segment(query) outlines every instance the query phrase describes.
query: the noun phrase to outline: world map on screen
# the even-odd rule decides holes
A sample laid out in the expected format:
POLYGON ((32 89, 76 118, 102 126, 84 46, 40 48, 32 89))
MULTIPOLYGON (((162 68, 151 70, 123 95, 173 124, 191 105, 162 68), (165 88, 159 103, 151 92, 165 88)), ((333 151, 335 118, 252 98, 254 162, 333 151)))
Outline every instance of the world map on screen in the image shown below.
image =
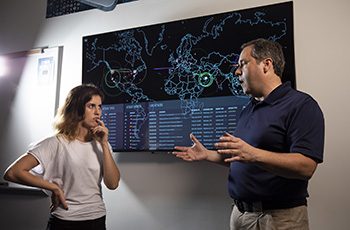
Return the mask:
POLYGON ((144 26, 83 37, 83 83, 91 82, 101 87, 106 95, 104 105, 119 104, 126 104, 135 111, 138 117, 137 124, 133 130, 134 136, 139 137, 139 132, 144 124, 149 121, 150 112, 157 108, 157 101, 179 100, 179 109, 184 117, 190 118, 206 107, 203 98, 230 96, 244 97, 238 78, 235 74, 242 44, 257 38, 264 38, 276 41, 282 45, 286 59, 286 66, 283 76, 283 81, 291 81, 293 86, 295 81, 293 31, 293 6, 291 2, 277 4, 199 17, 144 26), (143 103, 152 103, 151 107, 143 103))

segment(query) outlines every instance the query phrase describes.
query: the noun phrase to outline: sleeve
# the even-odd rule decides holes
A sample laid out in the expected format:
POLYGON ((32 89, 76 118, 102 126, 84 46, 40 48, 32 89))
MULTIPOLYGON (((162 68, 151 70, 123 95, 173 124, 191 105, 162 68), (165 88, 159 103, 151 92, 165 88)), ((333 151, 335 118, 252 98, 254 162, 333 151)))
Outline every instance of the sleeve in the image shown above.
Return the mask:
POLYGON ((50 163, 55 157, 58 151, 58 146, 59 140, 55 137, 50 137, 40 141, 31 147, 27 152, 27 153, 32 155, 33 156, 39 161, 39 165, 35 168, 32 171, 37 174, 42 175, 40 174, 44 174, 50 163))
POLYGON ((325 128, 324 121, 324 117, 322 112, 318 104, 312 97, 308 96, 303 100, 299 101, 294 108, 291 114, 289 119, 289 123, 288 136, 290 144, 290 152, 300 153, 313 159, 318 163, 323 163, 324 139, 325 128))

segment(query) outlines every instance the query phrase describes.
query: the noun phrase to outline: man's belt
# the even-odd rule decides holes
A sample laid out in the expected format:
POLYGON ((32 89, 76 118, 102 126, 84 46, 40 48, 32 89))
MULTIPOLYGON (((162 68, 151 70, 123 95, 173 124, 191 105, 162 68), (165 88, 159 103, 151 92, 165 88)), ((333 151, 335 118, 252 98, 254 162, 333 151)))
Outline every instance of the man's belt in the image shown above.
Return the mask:
POLYGON ((239 211, 243 213, 246 212, 262 212, 265 210, 282 209, 286 209, 296 207, 303 205, 307 205, 307 201, 306 198, 302 198, 304 199, 293 200, 273 201, 264 201, 250 202, 246 202, 235 199, 234 198, 234 203, 237 207, 239 211))

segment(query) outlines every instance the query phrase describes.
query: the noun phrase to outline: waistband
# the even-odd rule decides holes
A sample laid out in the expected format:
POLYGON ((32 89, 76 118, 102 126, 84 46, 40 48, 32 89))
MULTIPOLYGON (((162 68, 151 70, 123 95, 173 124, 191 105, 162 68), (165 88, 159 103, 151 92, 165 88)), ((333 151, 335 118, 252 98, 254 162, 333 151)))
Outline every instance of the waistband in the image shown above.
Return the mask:
POLYGON ((305 197, 301 199, 293 200, 287 200, 277 201, 271 200, 267 201, 247 202, 242 201, 235 199, 233 200, 234 204, 235 205, 236 205, 239 211, 243 213, 246 212, 261 212, 265 210, 284 209, 292 208, 297 207, 303 205, 307 205, 307 201, 305 197))

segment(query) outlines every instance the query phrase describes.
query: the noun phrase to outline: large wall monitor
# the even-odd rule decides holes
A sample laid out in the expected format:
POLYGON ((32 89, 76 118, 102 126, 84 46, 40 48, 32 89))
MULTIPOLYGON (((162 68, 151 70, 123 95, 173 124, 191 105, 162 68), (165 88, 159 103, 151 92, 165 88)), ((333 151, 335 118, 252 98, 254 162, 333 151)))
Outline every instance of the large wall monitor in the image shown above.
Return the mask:
POLYGON ((272 5, 176 21, 87 36, 83 37, 83 83, 94 83, 102 89, 106 96, 103 107, 103 119, 110 132, 109 140, 116 152, 133 151, 171 151, 176 146, 188 146, 192 144, 189 137, 191 132, 209 149, 214 149, 214 143, 226 132, 233 133, 242 110, 249 98, 243 94, 238 80, 234 74, 240 51, 240 46, 247 41, 261 37, 277 41, 283 46, 286 59, 286 66, 282 81, 291 81, 295 87, 293 27, 293 2, 288 2, 272 5))

